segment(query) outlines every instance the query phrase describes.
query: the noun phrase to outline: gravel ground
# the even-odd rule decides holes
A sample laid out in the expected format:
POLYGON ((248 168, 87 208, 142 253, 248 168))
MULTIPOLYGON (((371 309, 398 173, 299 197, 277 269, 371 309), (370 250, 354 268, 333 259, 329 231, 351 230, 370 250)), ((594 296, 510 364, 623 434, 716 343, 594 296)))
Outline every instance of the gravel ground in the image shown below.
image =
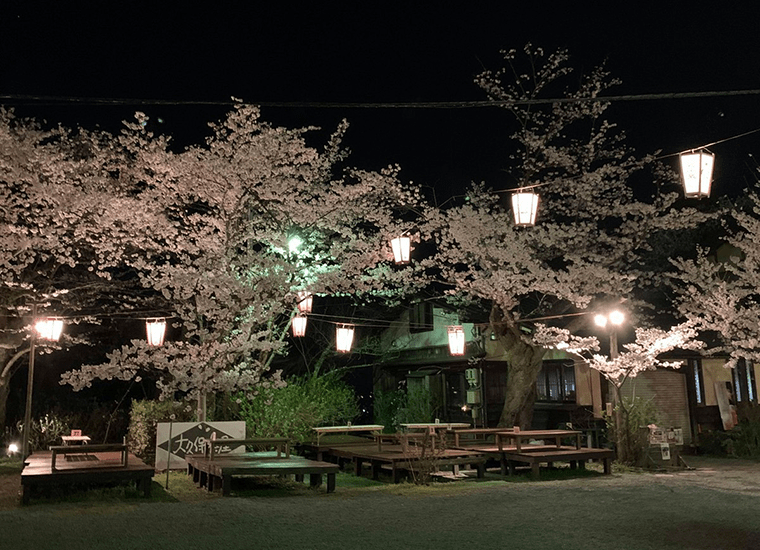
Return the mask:
POLYGON ((508 483, 501 481, 444 483, 428 487, 388 486, 341 490, 340 480, 335 494, 313 493, 280 497, 211 498, 193 502, 117 502, 71 503, 47 502, 0 511, 0 549, 90 548, 127 549, 199 548, 250 549, 256 548, 311 549, 471 548, 646 550, 760 550, 760 462, 689 457, 687 462, 696 469, 663 473, 623 473, 540 482, 508 483))

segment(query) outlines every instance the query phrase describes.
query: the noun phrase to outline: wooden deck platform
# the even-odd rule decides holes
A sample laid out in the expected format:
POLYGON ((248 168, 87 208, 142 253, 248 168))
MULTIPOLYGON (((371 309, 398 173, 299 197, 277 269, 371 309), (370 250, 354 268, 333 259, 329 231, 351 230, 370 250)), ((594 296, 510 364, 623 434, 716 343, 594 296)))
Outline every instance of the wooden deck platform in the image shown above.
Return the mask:
POLYGON ((422 461, 431 461, 438 468, 451 467, 454 472, 458 471, 459 467, 468 465, 477 469, 478 478, 484 477, 486 456, 478 451, 451 449, 439 450, 432 453, 428 451, 426 456, 421 456, 421 450, 412 448, 405 451, 400 445, 383 444, 382 451, 378 451, 376 443, 370 443, 362 445, 355 444, 345 445, 334 445, 321 451, 330 457, 334 457, 338 461, 352 461, 356 475, 361 475, 364 462, 370 464, 373 479, 379 479, 379 474, 383 467, 390 468, 394 484, 400 482, 402 474, 419 468, 422 461))
POLYGON ((137 457, 132 454, 125 457, 124 453, 118 451, 108 452, 85 452, 57 457, 54 469, 53 466, 53 451, 37 451, 26 459, 21 475, 22 490, 22 504, 28 504, 32 493, 36 488, 58 485, 87 484, 102 484, 128 482, 133 481, 146 497, 150 495, 151 482, 155 472, 153 467, 145 464, 137 457))
POLYGON ((275 452, 253 452, 233 455, 217 455, 212 458, 201 455, 186 455, 187 472, 199 486, 204 487, 210 492, 221 486, 223 496, 228 496, 231 491, 232 478, 238 476, 248 476, 295 475, 297 480, 303 480, 303 476, 308 474, 310 478, 310 485, 314 487, 321 485, 323 475, 327 475, 327 492, 334 492, 336 475, 339 470, 339 466, 327 462, 317 461, 294 455, 278 457, 275 452))

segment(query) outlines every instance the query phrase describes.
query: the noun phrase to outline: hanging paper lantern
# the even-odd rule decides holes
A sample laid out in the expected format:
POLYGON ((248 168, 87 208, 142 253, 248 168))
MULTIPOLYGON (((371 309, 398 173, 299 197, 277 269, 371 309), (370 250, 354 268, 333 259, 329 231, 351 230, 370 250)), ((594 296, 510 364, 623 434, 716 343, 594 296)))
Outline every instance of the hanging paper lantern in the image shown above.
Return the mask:
POLYGON ((680 154, 680 159, 681 171, 684 188, 684 195, 688 198, 696 198, 709 197, 714 163, 714 155, 705 149, 680 154))
POLYGON ((297 293, 298 299, 298 308, 301 313, 312 313, 312 306, 313 298, 312 294, 307 291, 300 291, 297 293))
POLYGON ((39 320, 35 323, 35 329, 41 339, 56 341, 60 339, 63 327, 63 320, 56 318, 47 318, 39 320))
POLYGON ((294 337, 304 337, 307 323, 307 316, 298 314, 291 320, 292 333, 294 337))
POLYGON ((539 198, 538 194, 528 191, 520 191, 512 195, 512 207, 516 226, 534 226, 536 220, 539 198))
POLYGON ((465 333, 463 327, 459 325, 447 327, 450 354, 454 356, 460 356, 465 354, 465 333))
POLYGON ((411 241, 409 236, 400 236, 391 240, 391 243, 395 264, 402 264, 409 263, 410 259, 410 245, 411 241))
POLYGON ((153 346, 157 347, 163 345, 166 328, 166 321, 162 318, 157 318, 155 319, 150 319, 146 321, 147 342, 149 346, 153 346))
POLYGON ((346 353, 351 351, 354 334, 354 325, 350 324, 345 324, 337 327, 336 332, 336 348, 338 352, 346 353))

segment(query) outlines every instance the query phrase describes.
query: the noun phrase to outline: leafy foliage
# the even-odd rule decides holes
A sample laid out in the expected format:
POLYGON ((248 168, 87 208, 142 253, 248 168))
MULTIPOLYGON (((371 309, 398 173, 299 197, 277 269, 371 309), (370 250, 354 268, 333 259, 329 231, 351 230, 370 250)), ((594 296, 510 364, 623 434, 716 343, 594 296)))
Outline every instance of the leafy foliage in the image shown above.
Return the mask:
POLYGON ((616 412, 625 412, 621 416, 623 420, 619 423, 615 421, 616 416, 605 416, 609 437, 618 443, 618 462, 630 465, 644 465, 649 446, 648 434, 649 435, 648 425, 657 423, 657 411, 652 400, 646 400, 640 397, 632 398, 623 397, 616 407, 616 412))
POLYGON ((192 408, 186 403, 171 401, 139 400, 133 400, 130 415, 130 422, 128 430, 127 442, 130 452, 152 464, 155 460, 155 452, 157 439, 157 423, 169 421, 183 422, 193 420, 192 408))
POLYGON ((322 425, 341 425, 351 421, 359 415, 359 409, 354 391, 334 373, 290 378, 286 386, 277 388, 262 388, 254 395, 239 394, 239 419, 246 421, 246 433, 248 437, 287 437, 294 441, 309 441, 313 434, 311 428, 322 425))

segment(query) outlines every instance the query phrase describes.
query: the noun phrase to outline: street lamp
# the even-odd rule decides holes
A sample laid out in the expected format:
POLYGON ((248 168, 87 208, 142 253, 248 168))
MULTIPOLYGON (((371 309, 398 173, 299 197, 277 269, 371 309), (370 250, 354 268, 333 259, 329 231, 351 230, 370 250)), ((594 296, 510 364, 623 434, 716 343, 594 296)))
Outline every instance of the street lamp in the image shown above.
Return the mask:
POLYGON ((411 240, 409 236, 402 235, 391 240, 391 245, 395 263, 398 264, 406 264, 410 262, 410 250, 411 240))
MULTIPOLYGON (((30 340, 29 361, 26 402, 23 429, 22 452, 22 458, 25 459, 29 456, 29 442, 31 434, 31 413, 33 382, 34 375, 36 338, 52 341, 57 341, 61 334, 63 326, 63 319, 47 318, 45 319, 35 320, 30 340)), ((33 303, 32 310, 32 315, 33 321, 36 317, 37 311, 37 305, 33 303)))
POLYGON ((535 225, 537 213, 537 209, 539 200, 539 195, 531 191, 525 191, 521 190, 512 195, 512 208, 514 217, 515 225, 522 227, 527 227, 535 225))
POLYGON ((705 149, 681 153, 680 158, 681 172, 684 188, 684 196, 688 198, 696 198, 709 197, 715 157, 714 155, 705 149))
POLYGON ((611 325, 610 332, 610 358, 615 359, 618 355, 618 350, 617 331, 615 327, 622 325, 625 321, 625 314, 619 310, 614 310, 606 314, 599 314, 595 315, 594 320, 595 324, 604 329, 608 324, 611 325))

